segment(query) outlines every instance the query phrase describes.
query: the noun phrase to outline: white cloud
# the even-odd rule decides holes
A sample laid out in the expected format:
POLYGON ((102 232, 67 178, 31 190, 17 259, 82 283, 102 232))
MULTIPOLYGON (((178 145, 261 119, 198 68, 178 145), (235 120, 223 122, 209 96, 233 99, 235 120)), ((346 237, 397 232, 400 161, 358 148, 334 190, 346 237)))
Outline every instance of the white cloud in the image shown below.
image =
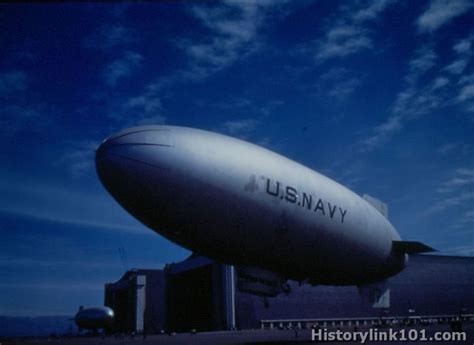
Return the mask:
POLYGON ((84 46, 88 48, 97 48, 108 51, 114 48, 126 45, 137 41, 139 36, 134 29, 120 25, 108 24, 101 27, 95 32, 84 40, 84 46))
POLYGON ((5 142, 18 141, 18 136, 20 132, 25 135, 41 133, 51 129, 54 124, 54 119, 57 114, 57 109, 53 106, 48 105, 34 100, 35 97, 25 97, 32 93, 27 91, 29 84, 29 77, 25 72, 17 70, 0 72, 0 100, 4 100, 0 105, 0 132, 5 142))
MULTIPOLYGON (((44 116, 44 109, 36 104, 27 105, 20 105, 10 104, 5 106, 0 106, 0 133, 2 133, 4 139, 7 138, 14 138, 19 132, 32 133, 38 133, 43 132, 46 130, 50 130, 53 123, 52 116, 44 116)), ((51 114, 52 110, 48 113, 51 114)))
POLYGON ((164 116, 160 115, 155 115, 153 116, 144 116, 138 117, 134 123, 137 125, 156 125, 165 124, 167 120, 168 119, 164 116))
POLYGON ((25 90, 27 86, 27 76, 25 72, 16 70, 5 72, 0 73, 0 97, 4 97, 16 92, 25 90))
POLYGON ((471 40, 472 42, 472 37, 469 38, 465 39, 464 39, 460 41, 456 44, 453 46, 453 50, 459 54, 463 54, 470 53, 472 45, 471 40))
MULTIPOLYGON (((118 262, 115 258, 111 258, 111 260, 107 261, 102 257, 88 257, 87 260, 82 259, 78 259, 76 255, 69 255, 61 257, 58 259, 45 259, 41 257, 31 257, 33 256, 23 257, 17 255, 14 257, 0 257, 0 266, 13 268, 18 268, 25 267, 29 268, 34 267, 39 269, 43 268, 52 269, 50 268, 68 269, 79 269, 83 271, 86 269, 93 270, 119 270, 123 269, 123 263, 118 262)), ((147 268, 145 267, 156 268, 163 267, 165 264, 158 262, 142 261, 138 262, 134 260, 133 267, 147 268)), ((68 245, 74 245, 72 242, 68 245)))
POLYGON ((358 22, 362 22, 370 20, 375 20, 379 14, 380 12, 384 11, 387 6, 394 2, 393 0, 381 0, 377 1, 372 1, 370 6, 366 8, 362 8, 357 11, 353 16, 354 21, 358 22))
MULTIPOLYGON (((141 235, 153 232, 148 231, 130 216, 125 213, 106 193, 95 194, 82 191, 74 190, 66 186, 59 186, 45 185, 41 183, 30 183, 22 181, 21 183, 12 183, 8 185, 0 186, 2 200, 9 200, 9 202, 1 202, 0 211, 22 216, 26 216, 48 221, 75 225, 97 229, 114 231, 121 230, 141 235)), ((15 181, 9 177, 8 181, 15 181)))
POLYGON ((465 175, 474 177, 474 169, 464 168, 460 168, 456 170, 456 173, 461 175, 465 175))
POLYGON ((78 177, 82 176, 86 174, 90 174, 94 172, 94 167, 95 151, 100 143, 99 141, 89 140, 83 140, 78 142, 67 145, 67 153, 64 154, 60 162, 68 167, 73 176, 78 177))
POLYGON ((277 4, 270 1, 226 1, 218 3, 203 3, 190 7, 189 13, 204 27, 208 30, 207 34, 202 35, 198 38, 177 40, 176 46, 183 50, 188 58, 187 65, 181 69, 170 75, 162 77, 147 86, 142 94, 128 100, 117 109, 111 112, 111 117, 130 118, 138 117, 138 122, 145 123, 164 123, 167 119, 161 113, 162 105, 160 96, 163 90, 185 82, 200 81, 230 66, 254 52, 261 46, 260 31, 264 24, 264 20, 271 8, 283 5, 283 1, 277 4))
POLYGON ((328 31, 324 40, 320 41, 317 46, 317 53, 316 58, 319 60, 324 60, 335 57, 344 57, 357 52, 365 48, 367 49, 372 48, 372 42, 368 35, 368 31, 358 27, 352 26, 338 26, 340 27, 335 27, 328 31))
POLYGON ((468 64, 468 60, 466 59, 458 59, 447 66, 443 69, 450 73, 455 74, 461 74, 464 70, 468 64))
POLYGON ((256 119, 247 118, 245 119, 241 119, 229 121, 225 122, 223 125, 224 130, 233 135, 242 135, 247 134, 250 132, 254 131, 259 124, 261 122, 256 119))
POLYGON ((403 121, 412 120, 430 113, 442 107, 464 104, 464 111, 469 112, 473 107, 472 102, 474 98, 474 75, 461 76, 465 72, 469 64, 471 58, 470 47, 471 47, 472 33, 465 38, 452 45, 453 49, 456 54, 452 61, 443 67, 437 66, 436 61, 439 59, 430 42, 417 50, 414 57, 409 63, 409 71, 405 78, 408 83, 407 87, 398 94, 392 108, 392 113, 400 115, 403 121), (448 83, 451 87, 447 88, 448 83))
POLYGON ((432 89, 435 90, 442 88, 447 85, 449 84, 449 79, 441 76, 436 78, 433 83, 432 89))
POLYGON ((359 142, 359 146, 362 151, 370 151, 384 143, 397 131, 401 130, 402 126, 401 119, 399 116, 395 115, 389 118, 384 122, 382 124, 378 125, 372 130, 373 134, 367 138, 364 139, 359 142))
POLYGON ((217 6, 196 6, 192 7, 191 14, 200 21, 203 26, 210 30, 210 36, 201 42, 189 41, 180 41, 179 46, 184 49, 190 60, 190 66, 188 70, 182 72, 181 77, 192 79, 202 79, 216 72, 233 64, 240 58, 255 50, 259 45, 258 34, 258 30, 262 23, 267 9, 271 3, 266 1, 260 2, 227 1, 217 6))
MULTIPOLYGON (((459 80, 457 84, 459 87, 457 94, 454 100, 454 102, 464 106, 464 109, 468 112, 474 112, 474 74, 469 74, 467 75, 463 75, 459 80)), ((467 59, 471 57, 469 53, 464 53, 465 56, 467 56, 466 61, 467 66, 467 59)))
POLYGON ((458 145, 455 143, 447 143, 449 144, 442 145, 442 146, 438 148, 437 152, 442 155, 445 155, 453 151, 458 145))
POLYGON ((418 78, 427 72, 434 67, 437 59, 438 58, 432 47, 429 45, 419 48, 415 53, 414 58, 410 60, 409 65, 409 73, 406 78, 407 82, 414 83, 418 80, 418 78))
POLYGON ((121 127, 126 127, 140 125, 157 125, 166 123, 167 119, 163 114, 163 107, 161 99, 157 94, 159 93, 159 89, 154 87, 146 87, 142 94, 137 95, 121 101, 109 111, 109 117, 119 121, 121 127))
POLYGON ((411 87, 398 94, 392 108, 392 113, 399 115, 401 119, 405 120, 409 119, 410 120, 415 119, 423 115, 430 113, 431 111, 439 106, 441 101, 440 96, 433 92, 431 88, 427 87, 419 89, 411 87))
POLYGON ((372 1, 369 6, 360 6, 356 8, 345 9, 339 13, 339 18, 333 19, 329 25, 327 30, 323 38, 315 42, 315 58, 320 62, 331 58, 340 57, 344 57, 358 52, 364 49, 371 49, 373 45, 370 31, 366 25, 377 20, 379 16, 393 1, 389 0, 372 1))
POLYGON ((128 108, 140 108, 144 111, 143 112, 149 115, 151 114, 155 114, 161 111, 162 109, 162 104, 160 99, 159 98, 155 98, 147 97, 147 95, 141 95, 139 96, 133 97, 129 99, 128 100, 126 104, 127 109, 128 108))
POLYGON ((139 53, 128 51, 123 54, 123 56, 117 59, 106 66, 103 72, 103 76, 104 80, 108 86, 112 87, 116 86, 119 80, 130 76, 135 69, 141 64, 143 58, 139 53))
POLYGON ((474 185, 474 177, 464 176, 457 176, 443 183, 442 186, 437 189, 437 192, 442 194, 451 193, 455 192, 455 191, 459 190, 459 188, 466 186, 474 185))
POLYGON ((468 191, 463 191, 456 195, 450 197, 446 197, 435 202, 433 206, 424 213, 427 215, 437 212, 443 211, 449 208, 456 206, 461 205, 467 202, 472 202, 474 199, 474 192, 468 191))
POLYGON ((466 70, 469 64, 471 56, 470 51, 471 34, 453 45, 453 49, 456 54, 453 60, 442 68, 437 64, 438 56, 432 43, 428 43, 416 50, 414 55, 408 64, 408 71, 404 78, 407 84, 397 95, 394 101, 388 118, 385 123, 391 123, 395 117, 399 126, 390 131, 384 131, 380 125, 372 130, 373 134, 367 138, 360 140, 362 151, 369 151, 377 147, 390 137, 387 133, 393 133, 401 128, 403 124, 429 114, 444 107, 463 104, 466 112, 474 109, 474 75, 461 76, 466 70))
POLYGON ((351 95, 361 83, 361 78, 353 77, 351 73, 347 69, 343 68, 332 68, 320 76, 316 84, 317 88, 321 91, 330 96, 335 97, 340 100, 344 99, 351 95))
POLYGON ((216 105, 220 108, 226 109, 247 108, 252 107, 253 103, 248 99, 243 97, 234 97, 229 100, 225 102, 221 102, 216 105))
POLYGON ((462 223, 464 218, 470 217, 471 210, 465 210, 465 207, 471 204, 474 200, 474 169, 468 168, 457 168, 450 177, 440 184, 436 190, 438 197, 433 203, 431 207, 425 211, 423 215, 426 216, 446 210, 455 207, 459 208, 459 212, 464 209, 465 214, 458 217, 458 225, 462 223))
POLYGON ((66 291, 70 290, 73 291, 95 291, 98 293, 103 291, 103 282, 99 281, 95 283, 85 283, 82 281, 70 282, 72 281, 52 282, 42 282, 20 283, 16 282, 10 283, 6 283, 4 282, 0 283, 0 289, 30 289, 45 290, 53 292, 52 293, 63 290, 66 291))
POLYGON ((354 92, 357 87, 361 84, 360 80, 359 80, 355 78, 350 78, 352 79, 342 80, 336 83, 328 92, 329 95, 341 99, 343 99, 347 97, 354 92))
POLYGON ((441 252, 453 255, 474 256, 474 245, 465 245, 461 246, 453 247, 449 247, 441 252))
POLYGON ((417 20, 418 31, 422 33, 427 32, 433 32, 449 22, 456 17, 470 10, 474 5, 472 1, 468 0, 432 0, 428 8, 417 20))
POLYGON ((457 97, 457 101, 459 102, 463 102, 465 101, 474 99, 474 84, 470 84, 461 88, 457 97))
POLYGON ((134 114, 133 118, 137 125, 162 124, 166 122, 166 117, 161 114, 163 108, 161 100, 156 96, 152 93, 147 92, 139 96, 130 98, 124 105, 124 112, 128 113, 132 112, 134 114))
POLYGON ((461 78, 458 83, 461 85, 472 84, 474 84, 474 74, 468 74, 470 75, 466 75, 461 78))

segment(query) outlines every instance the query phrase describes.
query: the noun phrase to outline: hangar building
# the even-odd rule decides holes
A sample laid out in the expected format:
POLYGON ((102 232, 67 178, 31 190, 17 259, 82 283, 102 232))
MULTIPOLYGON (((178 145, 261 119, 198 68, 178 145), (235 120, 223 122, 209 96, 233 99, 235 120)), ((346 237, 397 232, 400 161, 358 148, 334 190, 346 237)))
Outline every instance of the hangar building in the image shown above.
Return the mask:
POLYGON ((390 280, 391 307, 387 309, 373 308, 361 300, 357 287, 312 286, 289 281, 290 291, 271 298, 259 296, 242 291, 241 278, 234 267, 217 263, 205 257, 192 256, 182 262, 170 264, 161 270, 130 270, 117 282, 105 285, 105 297, 104 304, 114 309, 116 316, 116 329, 122 332, 132 332, 189 331, 193 329, 200 331, 259 328, 268 325, 272 326, 287 322, 296 325, 310 320, 320 322, 333 322, 337 320, 360 320, 383 317, 448 316, 474 313, 474 258, 430 255, 411 255, 408 267, 390 280))

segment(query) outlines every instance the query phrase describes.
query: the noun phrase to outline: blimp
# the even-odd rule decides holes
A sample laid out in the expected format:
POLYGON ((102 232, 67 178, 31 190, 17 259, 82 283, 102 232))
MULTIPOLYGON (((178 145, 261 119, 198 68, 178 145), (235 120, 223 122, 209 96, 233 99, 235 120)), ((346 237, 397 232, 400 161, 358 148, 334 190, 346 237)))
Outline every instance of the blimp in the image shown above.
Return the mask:
POLYGON ((85 307, 81 306, 75 316, 74 320, 80 331, 84 329, 93 331, 95 332, 101 329, 105 331, 109 329, 113 326, 114 318, 114 312, 111 308, 104 306, 84 308, 85 307))
POLYGON ((386 307, 389 303, 389 286, 387 279, 403 270, 407 264, 409 254, 433 251, 431 247, 417 241, 404 241, 388 219, 388 209, 386 204, 368 195, 360 196, 337 182, 303 165, 270 150, 236 138, 198 129, 173 126, 144 126, 127 129, 105 139, 96 151, 96 171, 103 186, 126 211, 152 230, 192 252, 238 268, 247 286, 258 292, 258 285, 264 285, 263 292, 271 286, 273 293, 287 292, 285 281, 293 280, 314 285, 353 285, 359 287, 362 296, 375 306, 386 307))

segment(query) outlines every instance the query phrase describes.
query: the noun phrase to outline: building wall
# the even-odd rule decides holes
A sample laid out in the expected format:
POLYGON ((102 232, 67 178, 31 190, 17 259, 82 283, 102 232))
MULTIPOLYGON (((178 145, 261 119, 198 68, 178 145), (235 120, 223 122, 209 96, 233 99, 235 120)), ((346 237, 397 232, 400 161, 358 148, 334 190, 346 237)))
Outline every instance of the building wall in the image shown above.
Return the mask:
POLYGON ((166 273, 162 270, 155 270, 153 274, 147 274, 146 297, 146 308, 144 313, 145 323, 145 331, 148 333, 157 333, 167 328, 166 323, 167 298, 166 297, 166 273))
POLYGON ((213 323, 214 309, 213 296, 219 294, 213 287, 213 265, 207 265, 183 272, 168 277, 168 283, 167 294, 168 306, 167 310, 168 326, 170 330, 181 332, 188 331, 195 329, 199 331, 209 331, 215 328, 213 323))
POLYGON ((150 333, 157 333, 166 328, 166 304, 167 300, 166 295, 166 276, 164 270, 132 270, 126 272, 119 281, 105 285, 104 304, 112 308, 115 313, 115 319, 114 326, 116 331, 129 333, 134 332, 139 333, 143 332, 150 333))
POLYGON ((300 286, 295 282, 290 282, 293 291, 287 295, 282 294, 275 298, 268 298, 265 302, 264 298, 237 291, 236 296, 237 325, 241 328, 258 328, 260 320, 291 319, 307 319, 375 317, 384 315, 395 316, 401 316, 408 315, 408 309, 415 309, 415 314, 424 315, 457 314, 463 309, 468 312, 474 312, 474 258, 452 257, 428 255, 415 255, 410 257, 410 262, 407 268, 400 274, 390 279, 391 307, 386 311, 373 308, 362 301, 356 287, 311 286, 307 285, 300 286))
POLYGON ((146 289, 144 315, 145 329, 146 333, 156 333, 161 330, 188 331, 195 329, 199 331, 229 329, 235 326, 244 329, 260 327, 260 320, 293 319, 319 319, 376 317, 384 315, 393 316, 408 316, 408 309, 414 309, 416 315, 436 315, 464 313, 474 313, 474 258, 466 257, 452 257, 428 255, 415 255, 410 257, 409 266, 400 274, 390 279, 391 307, 387 310, 375 309, 361 300, 357 287, 312 286, 289 282, 292 291, 288 294, 266 299, 240 291, 236 287, 237 278, 234 270, 229 266, 219 264, 202 257, 193 257, 176 264, 169 265, 163 270, 139 270, 127 272, 118 282, 106 285, 105 304, 113 308, 116 313, 118 331, 136 331, 127 319, 136 309, 137 300, 133 297, 136 292, 132 282, 133 275, 141 274, 146 276, 146 289))

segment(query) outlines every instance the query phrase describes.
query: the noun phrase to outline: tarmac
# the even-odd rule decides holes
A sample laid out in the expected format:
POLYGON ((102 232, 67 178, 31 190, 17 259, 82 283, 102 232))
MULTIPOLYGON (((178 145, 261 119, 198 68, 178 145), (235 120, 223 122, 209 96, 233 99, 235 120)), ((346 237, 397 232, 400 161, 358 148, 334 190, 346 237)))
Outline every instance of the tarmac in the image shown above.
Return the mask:
MULTIPOLYGON (((168 345, 187 344, 206 345, 211 344, 219 345, 230 344, 235 345, 306 344, 318 344, 322 343, 341 344, 361 344, 360 338, 356 341, 338 341, 326 339, 312 341, 312 330, 243 330, 241 331, 231 331, 170 334, 142 336, 144 335, 99 336, 83 336, 32 338, 0 339, 0 345, 17 345, 21 344, 30 345, 63 345, 67 344, 78 345, 144 345, 168 345)), ((410 333, 414 335, 416 331, 419 336, 424 332, 426 339, 422 340, 403 340, 371 341, 366 340, 365 344, 451 344, 474 345, 474 323, 462 325, 462 330, 466 335, 466 340, 450 341, 437 341, 429 339, 437 332, 452 332, 450 325, 445 324, 411 327, 396 327, 391 330, 399 332, 398 337, 402 336, 400 331, 404 330, 407 339, 410 333)), ((377 329, 378 334, 385 331, 389 332, 390 328, 377 329)), ((336 332, 337 328, 329 328, 323 332, 336 332)), ((348 327, 339 331, 355 331, 348 327)), ((369 331, 369 328, 357 330, 360 331, 369 331)))

